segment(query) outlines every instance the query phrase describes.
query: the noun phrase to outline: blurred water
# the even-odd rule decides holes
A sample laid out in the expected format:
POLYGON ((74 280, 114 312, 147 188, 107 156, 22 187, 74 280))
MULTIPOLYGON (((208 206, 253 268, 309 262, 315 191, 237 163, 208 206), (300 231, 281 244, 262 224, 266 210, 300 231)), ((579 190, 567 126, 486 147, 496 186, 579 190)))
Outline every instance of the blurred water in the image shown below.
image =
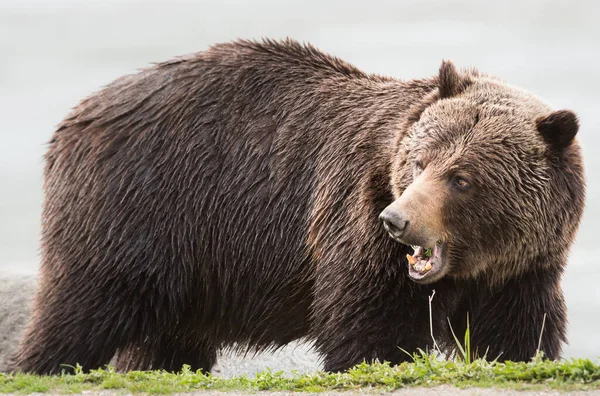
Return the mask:
POLYGON ((509 0, 501 2, 469 1, 407 1, 367 2, 307 0, 293 3, 276 0, 244 1, 164 1, 54 1, 0 0, 0 271, 36 273, 39 220, 42 197, 41 183, 42 157, 53 128, 79 100, 118 76, 173 56, 205 49, 208 45, 237 38, 290 37, 310 42, 368 71, 405 78, 424 77, 435 73, 442 59, 451 58, 460 66, 475 66, 484 71, 500 76, 510 83, 531 90, 558 108, 572 108, 578 112, 582 126, 579 137, 583 144, 588 178, 588 204, 579 236, 564 279, 564 286, 570 311, 570 344, 565 351, 568 356, 600 357, 600 266, 596 265, 600 249, 594 238, 599 234, 599 186, 600 156, 594 156, 600 146, 600 138, 595 131, 600 125, 600 30, 598 22, 600 1, 531 1, 509 0))

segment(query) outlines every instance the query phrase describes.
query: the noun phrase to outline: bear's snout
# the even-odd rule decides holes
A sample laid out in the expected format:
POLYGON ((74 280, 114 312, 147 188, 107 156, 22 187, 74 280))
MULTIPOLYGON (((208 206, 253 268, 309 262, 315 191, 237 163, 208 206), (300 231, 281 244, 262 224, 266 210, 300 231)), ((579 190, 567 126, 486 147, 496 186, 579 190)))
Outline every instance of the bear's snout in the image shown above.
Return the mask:
POLYGON ((401 214, 393 210, 388 207, 378 216, 382 221, 385 229, 392 237, 396 239, 400 239, 403 237, 408 226, 409 221, 401 214))
POLYGON ((444 184, 428 173, 424 173, 406 188, 398 198, 387 206, 380 214, 379 218, 388 234, 397 241, 406 245, 414 245, 432 247, 440 240, 445 240, 446 230, 442 220, 443 206, 447 200, 448 194, 444 184))
POLYGON ((429 246, 433 244, 429 243, 437 238, 437 234, 433 235, 426 226, 424 226, 423 222, 413 216, 411 208, 399 208, 401 202, 396 201, 384 209, 379 216, 384 228, 391 237, 398 242, 407 245, 429 246))

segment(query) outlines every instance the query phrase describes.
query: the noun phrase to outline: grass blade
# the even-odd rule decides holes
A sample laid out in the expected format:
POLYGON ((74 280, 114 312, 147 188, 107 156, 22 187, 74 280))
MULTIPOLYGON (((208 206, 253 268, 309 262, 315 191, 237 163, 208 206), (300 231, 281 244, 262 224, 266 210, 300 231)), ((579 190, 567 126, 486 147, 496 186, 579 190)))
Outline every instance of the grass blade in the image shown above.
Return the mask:
POLYGON ((472 357, 471 353, 470 334, 470 329, 469 316, 467 312, 467 318, 466 316, 467 324, 466 329, 464 337, 464 348, 466 353, 466 357, 465 360, 467 364, 471 364, 472 357))
POLYGON ((454 332, 449 318, 447 318, 450 329, 453 337, 458 348, 462 355, 465 362, 466 362, 466 354, 464 349, 460 342, 456 336, 454 332))

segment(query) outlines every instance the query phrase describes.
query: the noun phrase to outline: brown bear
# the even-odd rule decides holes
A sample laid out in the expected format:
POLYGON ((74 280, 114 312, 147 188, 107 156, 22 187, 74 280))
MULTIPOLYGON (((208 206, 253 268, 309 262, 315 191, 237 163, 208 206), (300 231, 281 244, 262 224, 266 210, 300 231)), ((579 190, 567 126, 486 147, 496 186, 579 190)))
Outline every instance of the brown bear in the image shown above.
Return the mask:
POLYGON ((366 359, 398 363, 411 358, 408 353, 433 347, 427 298, 436 290, 431 313, 434 336, 443 352, 452 353, 455 344, 449 331, 462 332, 469 314, 472 349, 490 359, 525 361, 535 355, 541 333, 541 348, 548 358, 558 359, 565 336, 566 309, 559 281, 584 207, 584 179, 576 116, 570 111, 555 111, 531 94, 473 70, 461 71, 445 61, 435 77, 406 81, 365 73, 341 60, 291 40, 277 41, 223 43, 195 55, 178 58, 120 79, 83 101, 57 128, 46 156, 43 211, 41 283, 32 320, 14 358, 13 370, 52 374, 78 362, 86 370, 106 364, 116 353, 118 369, 180 369, 184 363, 195 369, 211 370, 219 348, 269 350, 303 337, 313 342, 328 371, 344 370, 366 359))

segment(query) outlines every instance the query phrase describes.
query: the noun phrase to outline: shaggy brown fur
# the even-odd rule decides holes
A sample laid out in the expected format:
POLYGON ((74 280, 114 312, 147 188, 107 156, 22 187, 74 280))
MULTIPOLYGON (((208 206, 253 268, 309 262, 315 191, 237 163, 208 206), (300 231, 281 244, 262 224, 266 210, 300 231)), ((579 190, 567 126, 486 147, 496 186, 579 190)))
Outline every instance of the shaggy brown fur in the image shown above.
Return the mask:
POLYGON ((573 139, 578 127, 571 112, 555 113, 531 95, 471 71, 461 74, 449 63, 443 64, 438 77, 406 81, 366 74, 340 60, 293 41, 238 42, 214 46, 205 52, 171 61, 121 79, 82 102, 54 133, 46 159, 42 244, 41 289, 36 299, 34 316, 15 358, 14 370, 56 374, 63 364, 81 364, 85 370, 104 365, 118 352, 120 369, 180 369, 183 363, 207 370, 214 365, 217 348, 233 346, 255 349, 275 348, 306 335, 323 355, 326 370, 344 370, 366 358, 398 363, 409 358, 401 351, 431 347, 427 298, 436 289, 433 311, 437 342, 452 350, 446 316, 460 332, 469 311, 473 345, 493 358, 525 360, 534 355, 544 313, 548 315, 541 347, 551 359, 559 357, 566 323, 560 276, 582 212, 584 193, 582 164, 577 143, 573 139), (426 162, 430 179, 438 183, 454 171, 467 172, 474 186, 465 194, 447 192, 436 224, 443 224, 449 245, 448 274, 434 284, 419 284, 408 279, 405 255, 412 249, 388 237, 377 216, 413 182, 415 156, 426 162))

